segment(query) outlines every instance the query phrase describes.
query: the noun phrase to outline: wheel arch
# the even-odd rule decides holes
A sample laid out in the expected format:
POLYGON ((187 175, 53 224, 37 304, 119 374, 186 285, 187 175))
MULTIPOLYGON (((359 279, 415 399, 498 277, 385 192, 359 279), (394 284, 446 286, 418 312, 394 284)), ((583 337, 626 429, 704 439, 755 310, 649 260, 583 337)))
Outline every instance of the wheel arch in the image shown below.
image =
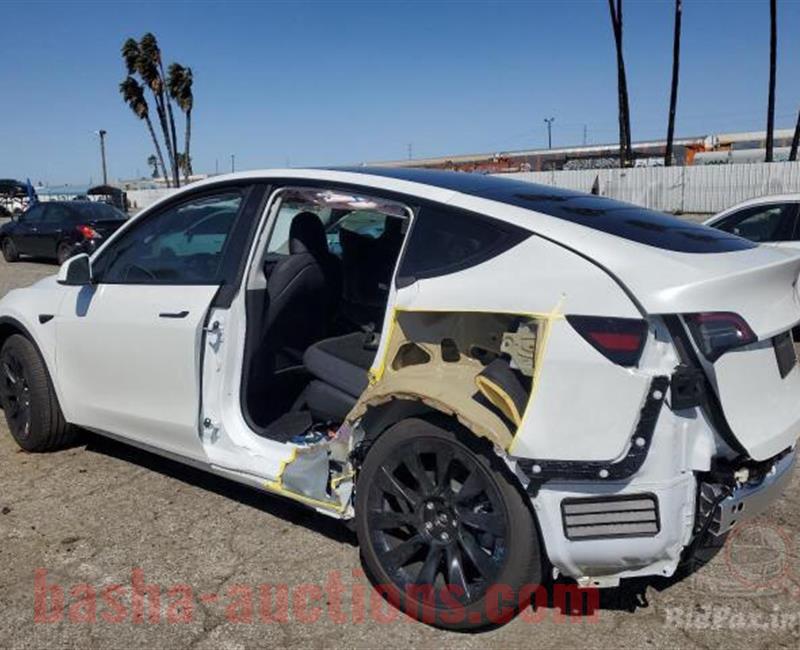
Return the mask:
POLYGON ((18 334, 26 338, 32 344, 42 360, 47 376, 54 391, 59 404, 63 410, 63 402, 60 389, 57 383, 54 379, 54 374, 51 368, 51 361, 43 351, 42 347, 36 337, 26 325, 16 318, 8 315, 0 316, 0 349, 11 336, 18 334))
POLYGON ((499 435, 485 427, 459 416, 457 408, 441 400, 433 400, 420 395, 396 394, 380 401, 366 402, 363 406, 363 414, 360 419, 360 426, 365 432, 365 439, 375 439, 393 425, 407 418, 414 417, 441 425, 446 424, 474 437, 485 440, 495 446, 505 449, 508 445, 507 436, 499 435))
MULTIPOLYGON (((0 349, 4 345, 7 339, 14 334, 20 334, 24 336, 36 346, 38 352, 41 354, 41 351, 33 336, 28 331, 24 325, 16 319, 10 316, 2 316, 0 319, 0 349)), ((0 243, 5 240, 4 236, 0 241, 0 243)))
MULTIPOLYGON (((364 436, 354 456, 357 470, 368 453, 372 444, 393 426, 407 419, 420 419, 439 427, 459 434, 471 442, 474 450, 493 457, 505 467, 507 476, 521 493, 527 494, 526 487, 521 478, 508 462, 504 449, 499 440, 470 428, 469 424, 464 422, 453 412, 448 412, 417 399, 398 398, 368 407, 358 424, 364 432, 364 436)), ((531 503, 531 512, 538 528, 539 522, 531 503)))

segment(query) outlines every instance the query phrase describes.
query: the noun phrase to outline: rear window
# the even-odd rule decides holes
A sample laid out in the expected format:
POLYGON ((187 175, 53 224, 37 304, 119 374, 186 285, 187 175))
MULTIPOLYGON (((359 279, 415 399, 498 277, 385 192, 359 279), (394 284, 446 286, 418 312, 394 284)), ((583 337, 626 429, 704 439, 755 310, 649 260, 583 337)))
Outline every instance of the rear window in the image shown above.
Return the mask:
POLYGON ((351 171, 395 178, 432 185, 532 210, 643 244, 679 252, 694 253, 714 253, 734 251, 753 248, 756 244, 738 236, 701 225, 681 220, 666 214, 622 202, 565 189, 496 176, 409 168, 363 168, 344 168, 351 171))
POLYGON ((83 219, 90 221, 123 221, 128 218, 125 214, 113 206, 100 202, 76 202, 69 205, 70 209, 78 214, 83 219))
MULTIPOLYGON (((545 209, 538 207, 532 208, 558 218, 654 247, 688 253, 715 253, 736 251, 756 247, 754 243, 738 236, 695 223, 678 219, 663 213, 608 199, 580 195, 549 205, 545 209)), ((525 206, 525 198, 520 196, 516 205, 525 206)))

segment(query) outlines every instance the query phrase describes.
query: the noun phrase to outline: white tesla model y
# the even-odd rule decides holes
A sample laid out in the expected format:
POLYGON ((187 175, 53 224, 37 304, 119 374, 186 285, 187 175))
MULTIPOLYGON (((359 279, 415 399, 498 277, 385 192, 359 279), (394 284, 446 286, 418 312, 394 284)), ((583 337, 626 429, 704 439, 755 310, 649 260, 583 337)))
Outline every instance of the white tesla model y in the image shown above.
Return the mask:
POLYGON ((589 586, 608 587, 628 577, 672 575, 706 535, 719 537, 775 500, 791 474, 800 426, 800 375, 790 330, 800 322, 800 255, 612 200, 495 177, 409 169, 356 168, 252 172, 213 178, 172 194, 128 222, 91 255, 69 259, 55 276, 9 294, 0 302, 0 398, 13 437, 27 451, 43 451, 70 442, 79 427, 162 454, 342 519, 353 519, 366 567, 392 601, 426 622, 465 629, 510 618, 544 577, 561 573, 589 586))

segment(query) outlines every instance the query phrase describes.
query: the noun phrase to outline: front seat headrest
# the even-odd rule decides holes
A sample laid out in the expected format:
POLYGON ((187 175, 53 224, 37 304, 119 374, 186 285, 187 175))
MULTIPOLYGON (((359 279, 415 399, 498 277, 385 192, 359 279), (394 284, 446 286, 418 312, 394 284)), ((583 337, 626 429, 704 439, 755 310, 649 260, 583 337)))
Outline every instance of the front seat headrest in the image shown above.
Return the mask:
POLYGON ((328 251, 327 240, 324 227, 319 217, 312 212, 304 211, 294 216, 290 226, 289 241, 289 250, 290 254, 308 253, 314 256, 320 256, 328 251))

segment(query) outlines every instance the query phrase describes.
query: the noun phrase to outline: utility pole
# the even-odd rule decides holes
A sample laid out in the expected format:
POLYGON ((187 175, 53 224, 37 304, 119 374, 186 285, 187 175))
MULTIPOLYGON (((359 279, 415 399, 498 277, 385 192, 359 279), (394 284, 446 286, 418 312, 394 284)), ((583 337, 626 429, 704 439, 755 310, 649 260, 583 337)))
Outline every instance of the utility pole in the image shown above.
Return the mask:
POLYGON ((588 130, 587 125, 583 125, 583 146, 587 145, 588 139, 588 130))
POLYGON ((219 175, 219 162, 218 158, 215 158, 215 175, 219 175))
POLYGON ((96 133, 98 133, 100 140, 101 157, 102 165, 103 184, 107 186, 107 167, 106 163, 105 142, 105 137, 108 131, 101 129, 96 133))
POLYGON ((235 171, 235 154, 231 154, 230 156, 231 160, 231 173, 234 173, 235 171))
POLYGON ((549 118, 544 118, 544 122, 547 124, 548 140, 548 149, 552 149, 552 134, 551 130, 552 128, 552 124, 555 120, 554 116, 549 118))
POLYGON ((408 143, 407 148, 407 152, 408 160, 411 160, 413 156, 413 145, 412 143, 408 143))
POLYGON ((776 15, 777 11, 776 0, 770 0, 770 54, 769 77, 768 99, 767 122, 765 149, 765 162, 773 162, 774 142, 774 123, 775 101, 776 65, 777 37, 776 15))

